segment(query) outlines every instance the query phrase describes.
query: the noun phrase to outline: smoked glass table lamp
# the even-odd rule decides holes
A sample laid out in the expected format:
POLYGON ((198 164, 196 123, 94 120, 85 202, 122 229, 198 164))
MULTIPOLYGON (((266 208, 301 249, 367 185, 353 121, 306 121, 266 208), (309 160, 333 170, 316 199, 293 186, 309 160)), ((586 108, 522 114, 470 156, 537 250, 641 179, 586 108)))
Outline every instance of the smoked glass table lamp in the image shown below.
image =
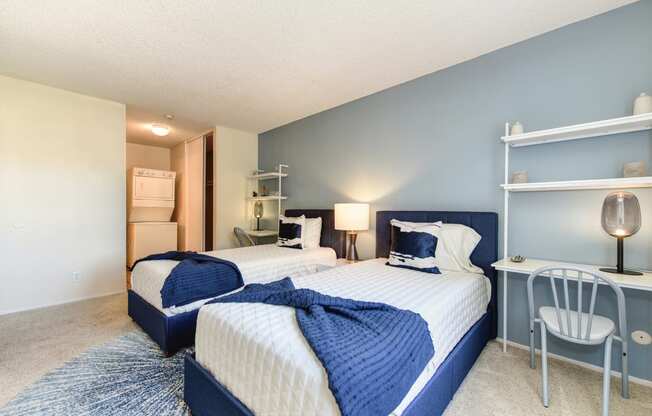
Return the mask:
POLYGON ((261 201, 257 201, 254 205, 254 216, 256 219, 256 231, 260 231, 260 218, 262 218, 264 213, 263 204, 261 201))
POLYGON ((609 234, 617 239, 617 268, 601 268, 600 270, 605 272, 629 275, 640 275, 643 273, 624 269, 624 239, 633 235, 641 229, 641 215, 640 206, 638 200, 634 194, 622 191, 611 192, 605 199, 602 208, 602 228, 609 234))

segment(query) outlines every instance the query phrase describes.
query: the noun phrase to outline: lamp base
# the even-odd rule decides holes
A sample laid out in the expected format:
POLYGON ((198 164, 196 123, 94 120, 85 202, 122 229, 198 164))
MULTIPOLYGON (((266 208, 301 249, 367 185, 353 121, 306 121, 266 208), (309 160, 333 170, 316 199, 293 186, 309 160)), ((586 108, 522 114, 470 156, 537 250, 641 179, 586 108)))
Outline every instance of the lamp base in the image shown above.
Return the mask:
POLYGON ((619 271, 618 269, 614 268, 600 268, 599 270, 604 272, 616 274, 620 274, 634 276, 639 276, 643 275, 643 273, 636 271, 629 270, 625 270, 619 271))
POLYGON ((355 262, 359 261, 359 259, 356 246, 357 234, 356 232, 347 232, 347 235, 349 242, 347 250, 346 259, 347 260, 351 262, 355 262))
POLYGON ((610 273, 626 275, 635 276, 640 276, 644 273, 630 270, 624 270, 624 237, 617 237, 617 264, 616 268, 600 268, 600 271, 610 273))

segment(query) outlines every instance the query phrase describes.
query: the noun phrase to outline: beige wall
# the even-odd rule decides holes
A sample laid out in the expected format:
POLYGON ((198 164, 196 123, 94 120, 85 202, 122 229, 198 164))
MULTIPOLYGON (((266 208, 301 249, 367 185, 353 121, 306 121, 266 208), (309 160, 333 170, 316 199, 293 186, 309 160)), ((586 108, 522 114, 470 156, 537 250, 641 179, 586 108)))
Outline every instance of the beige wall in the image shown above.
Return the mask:
POLYGON ((170 170, 170 161, 171 153, 169 148, 144 145, 132 143, 126 143, 126 168, 127 170, 133 167, 139 167, 162 170, 170 170))
POLYGON ((215 130, 214 143, 214 217, 214 249, 236 247, 237 243, 233 235, 233 226, 239 226, 246 229, 250 228, 250 219, 246 217, 246 205, 247 177, 258 167, 258 135, 225 127, 217 126, 215 130))
POLYGON ((37 84, 0 76, 0 252, 2 256, 0 302, 0 314, 120 292, 124 290, 125 254, 125 105, 77 94, 37 84))
POLYGON ((186 225, 187 208, 186 199, 187 195, 186 182, 186 146, 184 141, 171 149, 170 158, 170 169, 176 172, 175 189, 175 208, 172 217, 172 221, 176 221, 178 225, 178 240, 177 249, 181 251, 186 251, 186 225))

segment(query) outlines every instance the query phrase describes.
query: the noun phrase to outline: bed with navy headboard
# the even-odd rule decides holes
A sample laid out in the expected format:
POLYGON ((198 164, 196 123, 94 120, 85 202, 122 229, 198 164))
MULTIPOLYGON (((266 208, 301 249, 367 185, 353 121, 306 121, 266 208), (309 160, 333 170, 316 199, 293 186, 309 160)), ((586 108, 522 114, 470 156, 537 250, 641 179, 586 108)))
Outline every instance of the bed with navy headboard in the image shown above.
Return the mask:
POLYGON ((471 255, 471 260, 473 264, 483 269, 485 275, 490 279, 492 287, 491 301, 489 307, 492 317, 492 338, 496 338, 497 330, 497 272, 491 265, 498 260, 498 217, 496 213, 490 212, 430 211, 377 211, 376 216, 376 257, 389 257, 391 229, 390 223, 391 219, 414 222, 433 222, 440 221, 447 223, 463 224, 475 230, 482 238, 471 255))
MULTIPOLYGON (((490 265, 497 260, 498 232, 498 219, 496 213, 484 212, 410 211, 379 211, 376 215, 376 257, 387 257, 390 249, 390 220, 395 219, 414 222, 441 222, 462 224, 472 228, 482 237, 471 257, 473 264, 482 268, 491 285, 491 293, 489 303, 486 311, 461 338, 439 366, 420 392, 408 403, 401 415, 441 415, 488 341, 496 336, 496 272, 490 265)), ((187 354, 185 361, 185 376, 184 393, 185 399, 193 413, 207 415, 248 416, 253 414, 240 400, 218 381, 220 376, 219 371, 209 371, 196 360, 194 354, 187 354)), ((337 273, 345 273, 347 277, 354 278, 356 265, 341 267, 337 273)), ((326 272, 314 276, 320 279, 328 279, 330 275, 326 272)))

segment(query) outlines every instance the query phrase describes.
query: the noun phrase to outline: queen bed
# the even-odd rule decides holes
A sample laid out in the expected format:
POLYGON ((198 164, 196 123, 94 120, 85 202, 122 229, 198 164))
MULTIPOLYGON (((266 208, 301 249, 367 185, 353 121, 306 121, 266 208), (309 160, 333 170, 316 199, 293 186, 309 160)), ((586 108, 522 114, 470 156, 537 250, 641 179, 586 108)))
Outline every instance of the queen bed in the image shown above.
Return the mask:
MULTIPOLYGON (((308 288, 324 294, 363 301, 379 302, 417 313, 426 321, 433 343, 435 353, 391 415, 441 414, 489 339, 496 336, 496 275, 490 265, 497 259, 497 214, 491 213, 412 211, 382 211, 377 213, 376 259, 336 268, 311 275, 292 279, 295 288, 308 288), (441 222, 467 225, 482 237, 471 256, 472 263, 482 269, 480 273, 442 271, 439 275, 385 265, 390 249, 390 223, 392 219, 416 222, 441 222)), ((205 415, 340 414, 336 401, 330 390, 327 374, 300 330, 292 308, 255 303, 221 303, 203 306, 198 317, 195 354, 186 356, 184 397, 194 414, 205 415)))
MULTIPOLYGON (((238 267, 245 284, 254 283, 263 283, 288 276, 297 277, 313 273, 335 266, 336 259, 344 254, 345 246, 345 234, 334 229, 334 211, 325 210, 286 210, 285 215, 292 218, 304 215, 308 218, 322 218, 322 223, 319 247, 304 249, 281 248, 273 244, 213 251, 204 254, 232 262, 238 267)), ((161 289, 167 277, 178 262, 171 260, 140 261, 134 268, 131 277, 131 288, 128 292, 128 313, 159 346, 168 355, 194 343, 197 315, 200 307, 210 299, 203 299, 185 305, 164 308, 162 304, 161 289)))

